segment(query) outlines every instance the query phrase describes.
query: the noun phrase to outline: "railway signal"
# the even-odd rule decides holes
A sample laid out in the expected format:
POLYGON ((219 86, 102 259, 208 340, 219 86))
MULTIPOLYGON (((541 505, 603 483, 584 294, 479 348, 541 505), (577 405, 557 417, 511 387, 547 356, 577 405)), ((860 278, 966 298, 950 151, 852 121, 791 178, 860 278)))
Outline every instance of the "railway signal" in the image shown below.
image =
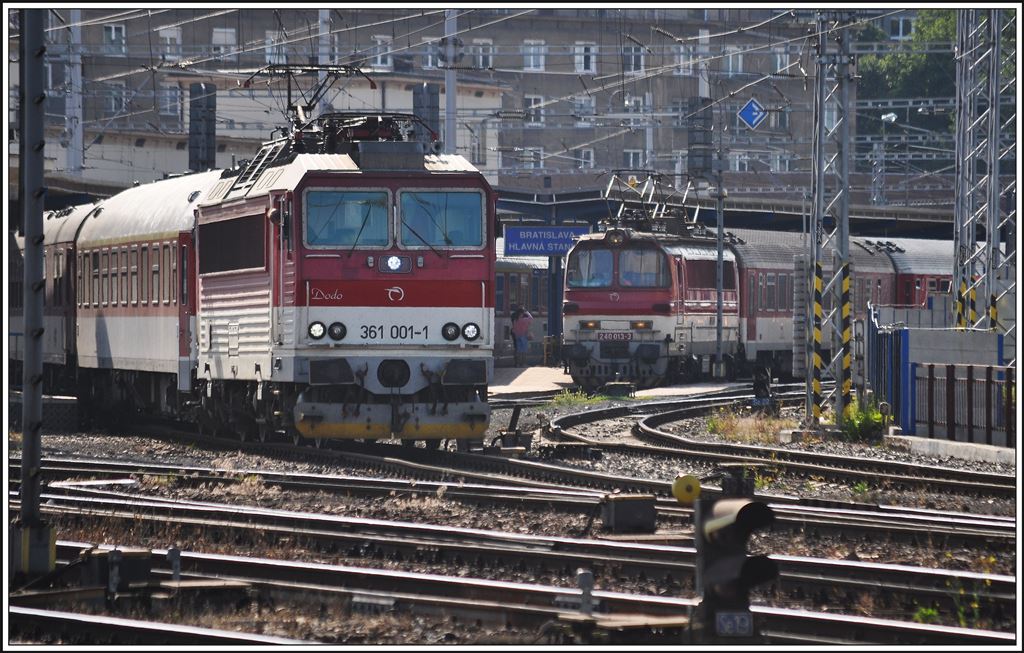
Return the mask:
POLYGON ((702 597, 697 611, 706 641, 725 637, 729 641, 750 640, 758 635, 750 609, 749 592, 751 588, 773 580, 778 576, 778 568, 774 561, 763 555, 751 556, 747 554, 747 540, 753 532, 771 525, 774 520, 774 512, 766 503, 745 498, 726 498, 722 499, 702 499, 696 502, 695 524, 695 538, 697 554, 697 592, 702 597))

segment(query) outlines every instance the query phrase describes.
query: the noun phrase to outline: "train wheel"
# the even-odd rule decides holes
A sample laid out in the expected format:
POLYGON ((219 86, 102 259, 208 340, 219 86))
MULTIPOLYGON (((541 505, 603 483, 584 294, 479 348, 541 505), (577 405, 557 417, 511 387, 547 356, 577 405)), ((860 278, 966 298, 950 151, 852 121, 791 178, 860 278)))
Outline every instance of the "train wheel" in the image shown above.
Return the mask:
POLYGON ((442 447, 443 439, 426 439, 425 442, 426 448, 432 450, 440 450, 442 447))
POLYGON ((270 441, 273 430, 269 423, 259 423, 257 428, 256 437, 257 441, 261 443, 266 443, 270 441))
POLYGON ((290 429, 292 444, 298 446, 304 444, 304 439, 302 435, 295 429, 290 429))
POLYGON ((402 438, 401 441, 403 446, 411 448, 415 448, 416 444, 416 440, 408 438, 402 438))

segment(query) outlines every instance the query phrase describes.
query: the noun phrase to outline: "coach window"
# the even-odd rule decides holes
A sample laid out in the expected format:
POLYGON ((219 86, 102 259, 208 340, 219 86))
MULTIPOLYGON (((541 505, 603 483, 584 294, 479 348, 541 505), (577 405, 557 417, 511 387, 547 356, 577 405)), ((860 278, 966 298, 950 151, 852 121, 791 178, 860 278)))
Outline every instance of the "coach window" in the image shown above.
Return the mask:
POLYGON ((169 247, 169 257, 168 261, 169 265, 168 271, 169 283, 168 289, 169 295, 169 300, 171 304, 176 304, 177 300, 177 243, 172 243, 169 247))
POLYGON ((84 286, 82 280, 82 272, 84 268, 81 254, 78 254, 75 277, 76 285, 75 283, 76 291, 76 305, 80 308, 83 302, 84 286))
POLYGON ((169 304, 171 299, 171 294, 172 282, 170 248, 169 244, 163 244, 162 249, 161 270, 163 286, 162 287, 162 296, 164 304, 169 304))
POLYGON ((748 309, 748 315, 753 315, 756 313, 757 305, 757 274, 752 272, 749 275, 747 292, 749 308, 748 309))
POLYGON ((483 211, 484 199, 481 193, 474 191, 407 191, 400 193, 399 214, 401 246, 414 248, 427 247, 479 247, 483 246, 483 211))
POLYGON ((789 296, 787 293, 788 279, 788 275, 784 274, 778 274, 778 284, 777 288, 778 294, 778 299, 777 306, 778 310, 783 311, 790 309, 789 302, 789 296))
POLYGON ((770 273, 766 275, 766 286, 767 302, 766 309, 773 311, 777 310, 776 295, 776 273, 770 273))
POLYGON ((120 261, 118 249, 112 249, 111 254, 110 282, 111 286, 111 292, 110 301, 111 305, 117 305, 120 299, 119 286, 120 288, 120 261))
POLYGON ((130 261, 130 300, 133 305, 137 305, 139 296, 138 271, 138 251, 137 247, 133 246, 130 253, 131 258, 130 261))
POLYGON ((152 304, 157 305, 160 301, 160 250, 157 244, 152 247, 152 277, 151 300, 152 304))
POLYGON ((181 249, 181 261, 180 268, 181 272, 180 279, 180 289, 181 305, 187 305, 188 301, 188 289, 187 285, 188 265, 188 247, 183 245, 181 249))
POLYGON ((53 302, 55 306, 60 306, 62 303, 61 262, 61 251, 59 250, 54 250, 53 261, 53 302))
POLYGON ((120 286, 121 284, 120 301, 122 306, 127 305, 129 288, 128 283, 128 251, 127 247, 121 247, 121 273, 120 286))
POLYGON ((149 248, 143 245, 140 249, 140 263, 139 267, 140 277, 140 303, 145 306, 148 302, 149 296, 149 248))
POLYGON ((91 302, 94 307, 99 306, 100 296, 100 256, 99 252, 93 252, 91 260, 92 288, 91 291, 91 302))
POLYGON ((760 297, 759 304, 761 310, 767 310, 768 308, 766 293, 766 275, 763 273, 759 273, 759 293, 760 297))
POLYGON ((881 304, 882 292, 882 281, 880 278, 876 280, 876 297, 875 304, 881 304))
POLYGON ((101 257, 100 276, 100 305, 105 306, 108 304, 109 296, 109 257, 107 252, 103 252, 100 256, 101 257))
POLYGON ((509 273, 509 279, 508 288, 509 304, 510 308, 515 305, 520 304, 520 282, 519 275, 514 273, 509 273))

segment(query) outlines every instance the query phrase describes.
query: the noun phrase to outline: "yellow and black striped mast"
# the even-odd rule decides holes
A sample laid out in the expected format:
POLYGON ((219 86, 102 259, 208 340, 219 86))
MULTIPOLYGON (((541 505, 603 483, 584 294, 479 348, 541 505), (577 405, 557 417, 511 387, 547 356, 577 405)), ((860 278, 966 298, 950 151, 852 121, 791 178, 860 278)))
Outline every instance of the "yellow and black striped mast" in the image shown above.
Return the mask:
POLYGON ((852 312, 849 246, 849 163, 851 159, 849 113, 852 78, 850 43, 853 35, 848 28, 855 20, 852 12, 845 10, 819 11, 817 23, 818 32, 815 113, 814 163, 812 183, 813 207, 810 221, 813 279, 813 301, 809 303, 812 344, 812 362, 807 371, 807 417, 811 427, 819 428, 825 408, 831 403, 836 425, 840 426, 847 419, 852 400, 852 312), (822 380, 833 379, 836 385, 825 395, 822 390, 822 380), (838 49, 830 50, 829 44, 835 42, 838 49), (834 122, 826 120, 829 115, 836 117, 834 122))

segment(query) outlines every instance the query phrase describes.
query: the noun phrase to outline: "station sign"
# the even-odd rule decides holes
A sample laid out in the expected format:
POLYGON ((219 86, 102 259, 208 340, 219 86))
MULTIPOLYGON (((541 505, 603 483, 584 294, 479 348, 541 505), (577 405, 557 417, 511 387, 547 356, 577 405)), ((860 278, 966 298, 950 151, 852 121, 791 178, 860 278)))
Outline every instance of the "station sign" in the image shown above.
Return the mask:
POLYGON ((590 232, 590 228, 586 226, 531 226, 527 227, 505 227, 505 256, 558 256, 566 254, 572 246, 574 239, 590 232))

